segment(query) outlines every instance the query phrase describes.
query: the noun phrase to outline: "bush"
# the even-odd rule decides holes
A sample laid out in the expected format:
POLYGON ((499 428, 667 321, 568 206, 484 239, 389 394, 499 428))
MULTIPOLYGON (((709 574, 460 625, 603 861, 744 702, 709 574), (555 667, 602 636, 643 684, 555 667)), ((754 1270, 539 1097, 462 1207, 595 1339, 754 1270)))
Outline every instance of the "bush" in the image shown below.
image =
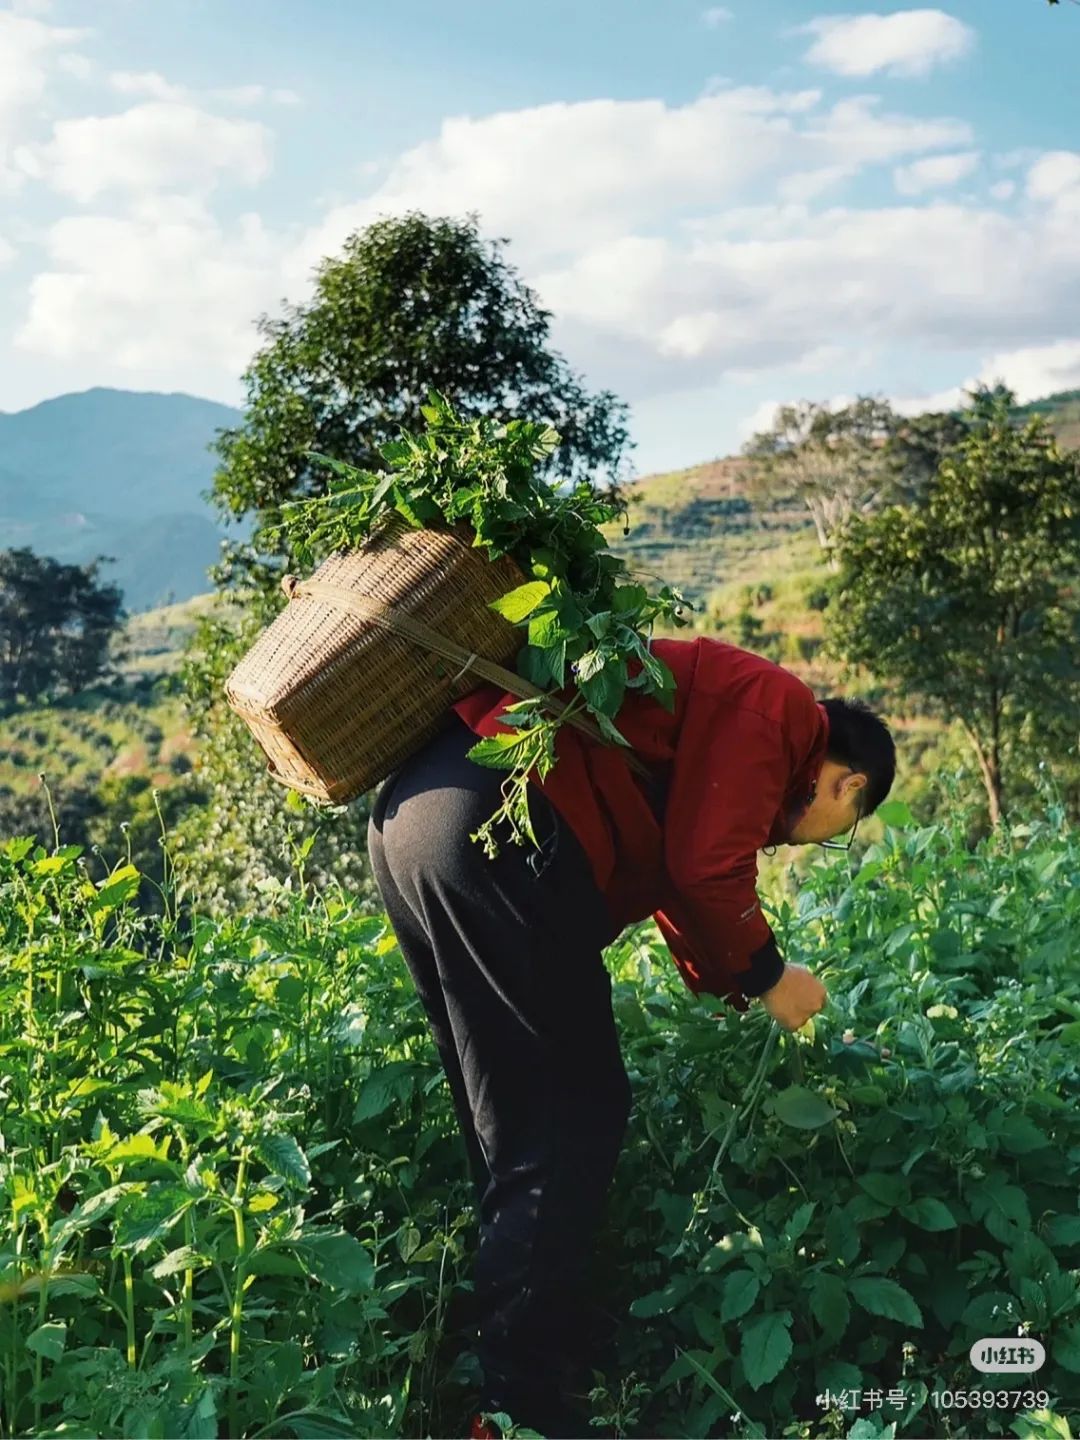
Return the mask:
MULTIPOLYGON (((596 1256, 596 1280, 619 1325, 615 1361, 596 1375, 595 1409, 640 1435, 1062 1435, 1080 1389, 1080 1223, 1075 1200, 1080 1179, 1080 986, 1072 960, 1080 938, 1080 840, 1049 792, 1040 818, 969 846, 962 806, 944 824, 920 825, 899 801, 882 806, 883 838, 860 853, 811 865, 796 899, 769 906, 782 953, 813 968, 830 988, 830 1005, 798 1035, 780 1031, 757 1005, 743 1014, 692 997, 648 924, 627 933, 608 953, 615 1009, 636 1101, 596 1256), (976 1339, 1037 1337, 1049 1355, 1038 1375, 976 1377, 967 1354, 976 1339), (989 1382, 1029 1396, 991 1409, 940 1411, 934 1394, 983 1392, 989 1382), (883 1396, 873 1415, 844 1393, 883 1396)), ((51 853, 19 840, 0 848, 0 1034, 7 1079, 0 1091, 3 1280, 4 1434, 391 1435, 462 1434, 477 1379, 469 1294, 475 1223, 463 1149, 425 1017, 383 918, 366 916, 337 887, 263 881, 254 913, 213 921, 168 899, 157 917, 136 908, 139 876, 125 863, 95 886, 74 848, 51 853)))

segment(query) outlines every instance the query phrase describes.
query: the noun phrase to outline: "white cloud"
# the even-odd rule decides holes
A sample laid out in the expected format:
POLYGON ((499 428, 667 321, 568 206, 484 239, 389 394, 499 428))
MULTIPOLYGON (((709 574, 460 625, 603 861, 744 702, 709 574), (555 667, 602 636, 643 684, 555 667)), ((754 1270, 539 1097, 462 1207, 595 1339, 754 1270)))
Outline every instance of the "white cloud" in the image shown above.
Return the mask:
POLYGON ((804 56, 807 61, 840 75, 862 77, 881 72, 896 76, 923 76, 938 65, 957 60, 969 53, 974 43, 974 31, 958 19, 938 9, 913 9, 885 15, 873 13, 850 16, 821 16, 801 27, 799 32, 813 35, 816 39, 804 56))
POLYGON ((139 72, 120 71, 111 73, 108 78, 110 87, 119 93, 126 95, 145 96, 155 100, 166 102, 181 102, 187 99, 188 93, 186 87, 171 83, 158 73, 153 71, 139 72))
POLYGON ((15 150, 28 137, 24 127, 25 118, 40 99, 44 91, 49 68, 55 61, 56 51, 84 37, 84 30, 53 26, 38 19, 23 6, 15 10, 0 10, 0 194, 18 188, 23 178, 21 170, 12 163, 15 150))
POLYGON ((251 84, 200 91, 170 81, 156 71, 132 72, 112 72, 108 78, 111 88, 122 94, 146 96, 156 100, 175 103, 209 101, 247 108, 263 104, 294 106, 300 104, 300 96, 294 91, 282 88, 269 88, 261 84, 251 84))
POLYGON ((518 264, 541 264, 658 224, 726 215, 750 187, 778 185, 791 175, 841 169, 849 175, 865 165, 968 143, 970 127, 954 119, 904 117, 882 113, 874 97, 856 97, 823 109, 819 91, 778 92, 760 87, 744 87, 707 95, 679 107, 656 100, 558 103, 476 119, 457 117, 444 120, 438 137, 403 153, 371 196, 332 210, 309 235, 303 269, 340 246, 347 234, 384 214, 414 209, 456 215, 475 208, 489 231, 514 234, 518 264))
POLYGON ((941 203, 870 211, 836 208, 814 216, 796 208, 748 217, 737 234, 654 240, 627 237, 591 248, 569 264, 534 277, 545 305, 592 339, 592 359, 605 365, 606 382, 634 397, 658 386, 676 387, 793 366, 865 369, 855 364, 859 349, 878 345, 883 353, 905 346, 937 355, 1000 347, 1004 351, 1037 336, 1040 343, 1059 332, 1061 312, 1080 283, 1080 254, 1070 239, 1073 227, 1058 227, 1051 210, 1020 218, 967 205, 941 203), (842 353, 822 356, 823 336, 842 353))
POLYGON ((900 194, 910 196, 920 195, 930 190, 948 188, 971 174, 977 166, 980 158, 978 152, 969 151, 923 158, 893 171, 895 187, 900 194))
POLYGON ((1080 337, 1055 341, 1049 345, 1024 347, 992 355, 982 366, 978 378, 989 385, 1001 380, 1016 392, 1019 402, 1024 403, 1060 391, 1080 387, 1080 337))
POLYGON ((262 123, 221 118, 189 104, 152 101, 112 116, 95 116, 57 122, 50 142, 35 149, 25 161, 57 190, 86 203, 111 189, 141 193, 178 188, 206 191, 224 179, 245 185, 257 184, 270 170, 270 132, 262 123))
POLYGON ((997 182, 990 186, 989 192, 992 198, 999 201, 1004 201, 1010 199, 1014 195, 1016 188, 1015 182, 1008 180, 997 182))
POLYGON ((56 68, 59 72, 70 75, 74 78, 84 82, 89 80, 96 74, 96 66, 90 58, 77 52, 64 52, 57 55, 56 60, 56 68))
POLYGON ((281 88, 269 88, 260 84, 250 84, 241 86, 215 90, 208 94, 217 101, 236 105, 242 107, 250 107, 266 103, 287 106, 295 106, 301 104, 301 97, 293 90, 281 88))
POLYGON ((1080 152, 1056 151, 1041 156, 1029 169, 1026 182, 1027 195, 1034 200, 1049 203, 1057 216, 1063 219, 1080 216, 1080 152))
POLYGON ((711 28, 715 28, 734 19, 734 12, 726 6, 714 6, 705 10, 702 14, 702 20, 705 25, 711 28))
POLYGON ((278 295, 282 239, 269 234, 256 214, 245 215, 228 228, 215 219, 198 199, 165 197, 138 202, 127 217, 92 215, 65 218, 50 228, 47 239, 49 267, 31 281, 29 313, 14 342, 20 350, 67 361, 94 360, 108 366, 111 374, 151 372, 186 378, 197 393, 207 393, 207 376, 239 374, 257 346, 253 320, 278 295))
POLYGON ((767 400, 762 402, 739 422, 737 432, 740 443, 748 442, 754 435, 771 429, 784 402, 773 400, 767 400))
POLYGON ((83 38, 86 32, 79 29, 51 26, 28 14, 9 11, 0 11, 0 146, 5 139, 4 126, 14 111, 37 100, 44 89, 48 64, 53 50, 83 38))
POLYGON ((913 416, 928 413, 938 413, 958 409, 966 404, 966 390, 976 383, 974 379, 963 385, 955 386, 926 395, 909 397, 890 397, 890 404, 897 413, 904 416, 913 416))

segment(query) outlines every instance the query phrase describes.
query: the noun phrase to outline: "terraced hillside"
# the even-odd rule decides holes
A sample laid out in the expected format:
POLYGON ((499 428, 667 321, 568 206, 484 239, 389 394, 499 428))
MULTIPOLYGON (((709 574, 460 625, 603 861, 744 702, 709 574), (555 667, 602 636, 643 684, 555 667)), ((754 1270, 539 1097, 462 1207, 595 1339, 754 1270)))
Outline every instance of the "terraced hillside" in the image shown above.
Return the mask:
POLYGON ((696 608, 706 603, 718 586, 736 582, 751 583, 773 567, 773 557, 794 542, 813 542, 813 528, 806 507, 793 499, 764 509, 754 506, 747 493, 745 461, 720 458, 690 469, 642 478, 628 487, 628 536, 616 526, 609 527, 608 540, 642 576, 678 585, 696 608))

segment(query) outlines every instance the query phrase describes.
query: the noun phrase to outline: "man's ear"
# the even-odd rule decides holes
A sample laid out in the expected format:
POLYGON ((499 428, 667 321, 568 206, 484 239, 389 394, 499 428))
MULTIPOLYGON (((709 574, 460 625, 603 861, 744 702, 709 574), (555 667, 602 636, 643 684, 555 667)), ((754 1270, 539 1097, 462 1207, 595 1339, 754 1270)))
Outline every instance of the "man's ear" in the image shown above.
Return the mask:
POLYGON ((864 790, 869 781, 868 775, 864 772, 856 772, 845 778, 845 784, 850 792, 856 792, 864 790))

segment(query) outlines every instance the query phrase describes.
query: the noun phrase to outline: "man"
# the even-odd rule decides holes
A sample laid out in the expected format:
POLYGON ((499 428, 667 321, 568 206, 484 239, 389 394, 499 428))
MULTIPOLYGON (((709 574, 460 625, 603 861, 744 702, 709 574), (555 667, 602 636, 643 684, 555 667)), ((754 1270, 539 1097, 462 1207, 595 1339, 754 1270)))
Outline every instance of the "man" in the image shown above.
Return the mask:
MULTIPOLYGON (((654 641, 653 652, 671 668, 677 684, 674 712, 631 690, 616 723, 654 778, 648 785, 630 771, 620 747, 593 742, 566 725, 558 733, 555 768, 529 795, 539 849, 507 844, 490 860, 469 837, 499 806, 503 774, 466 758, 476 739, 510 727, 498 717, 514 698, 487 684, 454 705, 456 720, 384 783, 370 820, 369 845, 374 876, 422 1002, 449 1081, 476 1189, 481 1232, 474 1285, 485 1411, 503 1410, 549 1437, 593 1433, 566 1396, 588 1390, 583 1280, 629 1115, 632 1091, 622 1063, 602 952, 628 924, 653 916, 689 989, 716 994, 743 1012, 755 996, 782 1027, 795 1030, 826 1003, 826 989, 805 967, 784 963, 756 893, 756 852, 767 845, 821 843, 851 830, 885 799, 895 776, 895 747, 886 725, 859 702, 818 701, 799 678, 761 657, 718 640, 654 641)), ((493 1435, 476 1417, 472 1436, 493 1435)))

